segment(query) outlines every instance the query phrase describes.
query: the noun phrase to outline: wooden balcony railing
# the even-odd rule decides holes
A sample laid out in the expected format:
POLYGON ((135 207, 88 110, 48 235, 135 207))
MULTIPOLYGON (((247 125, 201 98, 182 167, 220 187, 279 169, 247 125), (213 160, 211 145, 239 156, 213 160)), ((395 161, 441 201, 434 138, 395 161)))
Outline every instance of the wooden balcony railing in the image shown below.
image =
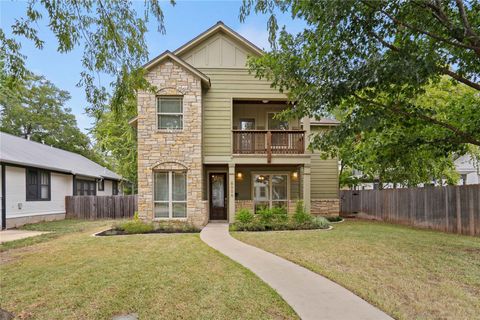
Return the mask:
POLYGON ((305 151, 305 132, 300 130, 233 130, 233 154, 263 154, 267 155, 270 161, 272 154, 303 154, 305 151))

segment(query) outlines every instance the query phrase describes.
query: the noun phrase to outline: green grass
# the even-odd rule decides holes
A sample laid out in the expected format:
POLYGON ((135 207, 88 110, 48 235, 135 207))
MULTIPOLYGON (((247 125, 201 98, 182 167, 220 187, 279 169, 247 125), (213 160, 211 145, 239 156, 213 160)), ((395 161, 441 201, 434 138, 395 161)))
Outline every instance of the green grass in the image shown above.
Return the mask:
POLYGON ((337 282, 398 319, 478 319, 480 312, 480 239, 478 238, 417 229, 383 223, 362 221, 348 221, 335 225, 333 231, 313 231, 269 232, 237 232, 233 234, 237 239, 261 248, 304 266, 337 282))
POLYGON ((12 249, 24 247, 54 239, 62 235, 74 232, 79 232, 88 228, 99 227, 106 227, 112 224, 112 220, 100 220, 94 221, 82 220, 67 219, 61 220, 25 225, 20 228, 20 229, 36 231, 48 231, 49 233, 33 237, 11 241, 0 244, 0 252, 12 249))
MULTIPOLYGON (((24 248, 3 251, 0 279, 0 304, 3 309, 13 312, 19 319, 111 319, 115 314, 138 313, 141 319, 298 319, 292 309, 269 287, 249 271, 210 248, 200 240, 198 234, 165 235, 161 234, 102 237, 91 237, 92 232, 100 230, 101 222, 66 223, 62 226, 53 223, 50 230, 55 229, 63 234, 59 237, 24 248)), ((29 226, 43 230, 43 226, 29 226)))

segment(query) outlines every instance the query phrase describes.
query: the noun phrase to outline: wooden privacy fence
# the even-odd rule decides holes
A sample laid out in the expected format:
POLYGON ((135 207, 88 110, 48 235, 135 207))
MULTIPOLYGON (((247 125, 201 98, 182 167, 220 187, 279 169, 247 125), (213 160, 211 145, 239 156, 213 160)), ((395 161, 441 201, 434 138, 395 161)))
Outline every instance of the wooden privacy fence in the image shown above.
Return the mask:
POLYGON ((391 222, 468 235, 480 235, 480 185, 475 185, 395 189, 376 190, 346 191, 340 191, 341 204, 340 211, 343 215, 358 213, 360 217, 371 218, 391 222))
POLYGON ((66 210, 66 216, 70 218, 87 219, 91 220, 100 219, 114 219, 133 218, 134 212, 138 209, 137 196, 135 195, 125 195, 121 196, 117 195, 118 196, 66 196, 65 200, 66 210))

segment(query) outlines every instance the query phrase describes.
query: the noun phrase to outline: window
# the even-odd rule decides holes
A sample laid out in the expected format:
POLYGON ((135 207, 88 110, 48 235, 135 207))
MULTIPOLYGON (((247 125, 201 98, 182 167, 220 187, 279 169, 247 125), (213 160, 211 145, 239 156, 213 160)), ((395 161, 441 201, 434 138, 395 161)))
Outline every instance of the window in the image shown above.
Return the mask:
POLYGON ((254 183, 253 187, 255 208, 255 212, 263 207, 286 207, 288 199, 288 174, 255 174, 254 177, 254 183))
POLYGON ((42 170, 34 169, 26 169, 26 201, 51 201, 50 192, 51 190, 50 185, 51 183, 50 172, 42 170))
POLYGON ((186 173, 178 171, 169 171, 167 172, 154 172, 154 214, 155 218, 184 218, 187 216, 186 203, 186 173))
POLYGON ((183 102, 182 97, 157 97, 157 129, 183 129, 183 102))
POLYGON ((96 195, 96 181, 92 180, 85 180, 77 179, 75 180, 76 190, 76 195, 96 195))
POLYGON ((100 191, 104 191, 104 179, 100 179, 99 181, 98 179, 98 190, 100 191))
POLYGON ((112 195, 118 195, 119 193, 118 185, 118 181, 112 181, 112 195))

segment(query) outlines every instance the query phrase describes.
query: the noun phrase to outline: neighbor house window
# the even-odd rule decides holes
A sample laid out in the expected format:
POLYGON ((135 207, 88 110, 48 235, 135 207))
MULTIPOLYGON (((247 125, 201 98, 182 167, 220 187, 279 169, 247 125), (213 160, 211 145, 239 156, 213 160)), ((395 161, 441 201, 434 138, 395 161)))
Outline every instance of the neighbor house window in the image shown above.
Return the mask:
POLYGON ((26 169, 26 201, 49 201, 51 197, 50 198, 51 189, 50 187, 51 183, 50 172, 42 170, 34 169, 26 169))
POLYGON ((186 201, 186 173, 179 171, 168 171, 166 172, 154 172, 154 214, 155 218, 184 218, 187 216, 186 201))
POLYGON ((75 183, 76 187, 76 195, 96 195, 96 181, 90 180, 86 180, 76 179, 75 183))
POLYGON ((288 199, 288 174, 256 174, 253 178, 254 183, 253 188, 255 207, 255 212, 263 207, 282 207, 286 208, 288 199))
POLYGON ((118 181, 112 181, 112 195, 118 195, 119 193, 118 185, 118 181))
POLYGON ((98 179, 98 190, 100 191, 104 191, 104 179, 100 179, 99 181, 98 179))
POLYGON ((158 129, 183 129, 183 101, 182 97, 157 97, 157 123, 158 129))

